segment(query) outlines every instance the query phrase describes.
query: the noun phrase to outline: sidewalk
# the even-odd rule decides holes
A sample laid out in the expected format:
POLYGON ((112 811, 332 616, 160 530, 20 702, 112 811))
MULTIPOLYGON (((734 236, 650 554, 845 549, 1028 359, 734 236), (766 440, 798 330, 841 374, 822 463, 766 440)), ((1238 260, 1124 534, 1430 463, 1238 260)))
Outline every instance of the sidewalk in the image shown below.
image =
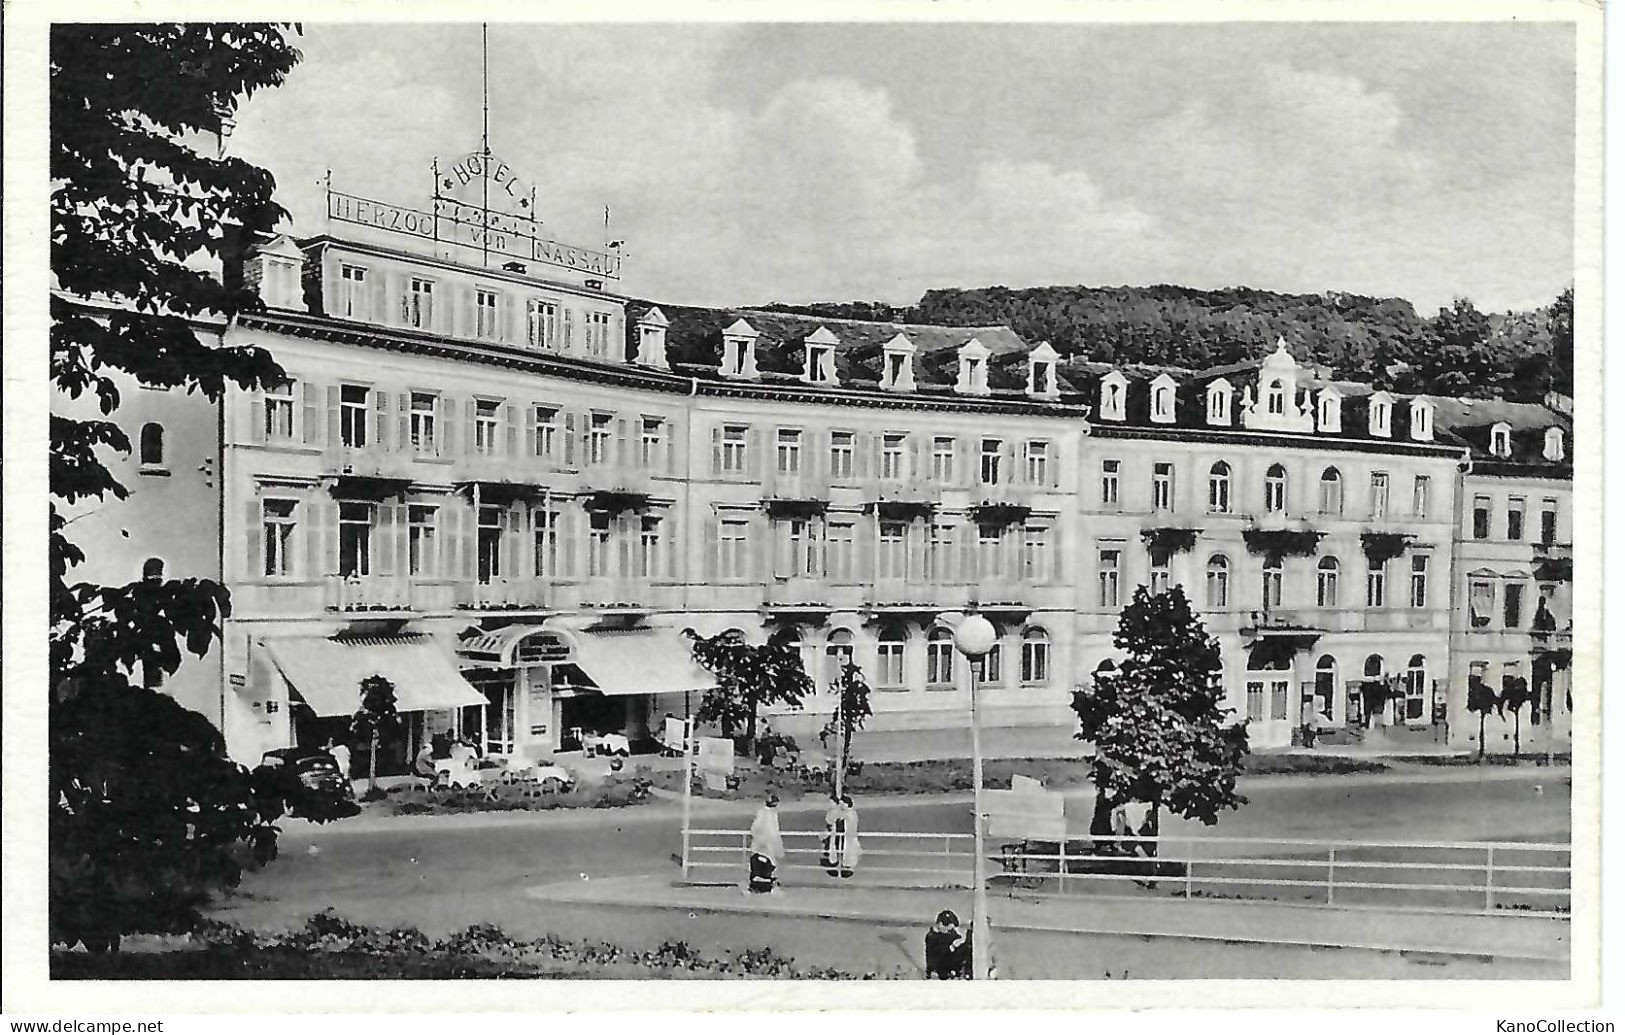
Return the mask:
MULTIPOLYGON (((1192 901, 1095 895, 1086 900, 1046 896, 1017 897, 989 892, 989 920, 997 930, 1152 937, 1223 943, 1408 952, 1480 959, 1567 961, 1570 949, 1568 921, 1519 915, 1445 915, 1311 907, 1259 902, 1192 901)), ((795 886, 767 896, 747 895, 737 887, 685 885, 660 875, 552 883, 526 889, 527 897, 542 902, 635 910, 676 910, 690 913, 848 921, 923 929, 940 909, 951 908, 967 919, 973 914, 969 890, 795 886)))

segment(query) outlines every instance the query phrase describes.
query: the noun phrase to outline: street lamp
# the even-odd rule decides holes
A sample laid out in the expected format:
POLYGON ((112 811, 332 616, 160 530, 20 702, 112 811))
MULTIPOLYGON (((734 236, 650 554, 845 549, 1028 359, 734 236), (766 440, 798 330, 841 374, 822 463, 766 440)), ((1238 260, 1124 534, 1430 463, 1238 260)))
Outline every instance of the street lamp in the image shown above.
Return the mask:
POLYGON ((952 631, 956 650, 968 660, 970 684, 970 714, 973 760, 973 824, 974 834, 972 947, 974 979, 988 979, 991 948, 991 935, 987 912, 982 795, 983 771, 978 706, 978 690, 979 678, 976 666, 997 644, 997 631, 987 619, 971 608, 952 631))

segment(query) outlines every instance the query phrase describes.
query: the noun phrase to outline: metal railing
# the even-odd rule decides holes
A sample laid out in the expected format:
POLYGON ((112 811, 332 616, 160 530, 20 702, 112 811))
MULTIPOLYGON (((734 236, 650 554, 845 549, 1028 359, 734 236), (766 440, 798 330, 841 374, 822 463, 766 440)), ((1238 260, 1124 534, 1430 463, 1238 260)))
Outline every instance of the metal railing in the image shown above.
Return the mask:
MULTIPOLYGON (((1128 882, 1186 899, 1218 899, 1344 909, 1494 915, 1505 913, 1567 919, 1570 902, 1570 844, 1547 842, 1355 841, 1349 840, 1103 835, 1061 842, 1005 844, 994 857, 989 884, 1035 894, 1069 895, 1114 892, 1128 882)), ((858 868, 866 884, 969 888, 972 882, 972 834, 876 831, 858 834, 863 848, 858 868)), ((688 848, 691 871, 748 873, 749 831, 690 830, 688 848)), ((823 831, 785 831, 785 874, 823 872, 823 831)))

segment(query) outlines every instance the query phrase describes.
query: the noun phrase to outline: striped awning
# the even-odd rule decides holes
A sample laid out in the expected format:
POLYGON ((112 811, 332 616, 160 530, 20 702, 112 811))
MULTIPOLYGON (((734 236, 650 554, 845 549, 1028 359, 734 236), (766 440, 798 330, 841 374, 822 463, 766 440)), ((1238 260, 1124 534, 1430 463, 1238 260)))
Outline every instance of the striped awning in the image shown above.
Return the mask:
POLYGON ((351 715, 359 708, 361 680, 379 674, 394 684, 399 712, 435 711, 488 704, 487 698, 461 675, 450 652, 432 637, 407 635, 375 637, 288 637, 263 640, 263 646, 296 695, 319 716, 351 715))
POLYGON ((679 630, 668 628, 637 628, 639 629, 583 631, 575 633, 576 655, 574 662, 604 695, 615 696, 702 691, 716 685, 716 678, 693 660, 690 642, 679 630))

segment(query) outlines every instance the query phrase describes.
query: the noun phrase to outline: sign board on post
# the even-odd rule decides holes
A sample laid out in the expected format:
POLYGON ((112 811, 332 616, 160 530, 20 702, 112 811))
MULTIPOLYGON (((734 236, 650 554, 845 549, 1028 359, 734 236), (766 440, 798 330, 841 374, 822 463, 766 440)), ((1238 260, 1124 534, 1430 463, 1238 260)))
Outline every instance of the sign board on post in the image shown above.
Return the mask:
POLYGON ((667 716, 664 720, 663 736, 667 749, 680 750, 685 746, 684 721, 675 717, 667 716))
POLYGON ((734 746, 732 740, 728 738, 702 737, 698 739, 697 765, 701 772, 714 773, 724 777, 734 774, 734 746))
POLYGON ((1008 791, 983 790, 983 799, 988 810, 988 833, 992 836, 1028 840, 1063 842, 1065 838, 1064 796, 1060 793, 1041 790, 1013 789, 1008 791))
POLYGON ((1013 774, 1011 788, 1012 792, 1043 793, 1043 783, 1037 779, 1019 774, 1013 774))

